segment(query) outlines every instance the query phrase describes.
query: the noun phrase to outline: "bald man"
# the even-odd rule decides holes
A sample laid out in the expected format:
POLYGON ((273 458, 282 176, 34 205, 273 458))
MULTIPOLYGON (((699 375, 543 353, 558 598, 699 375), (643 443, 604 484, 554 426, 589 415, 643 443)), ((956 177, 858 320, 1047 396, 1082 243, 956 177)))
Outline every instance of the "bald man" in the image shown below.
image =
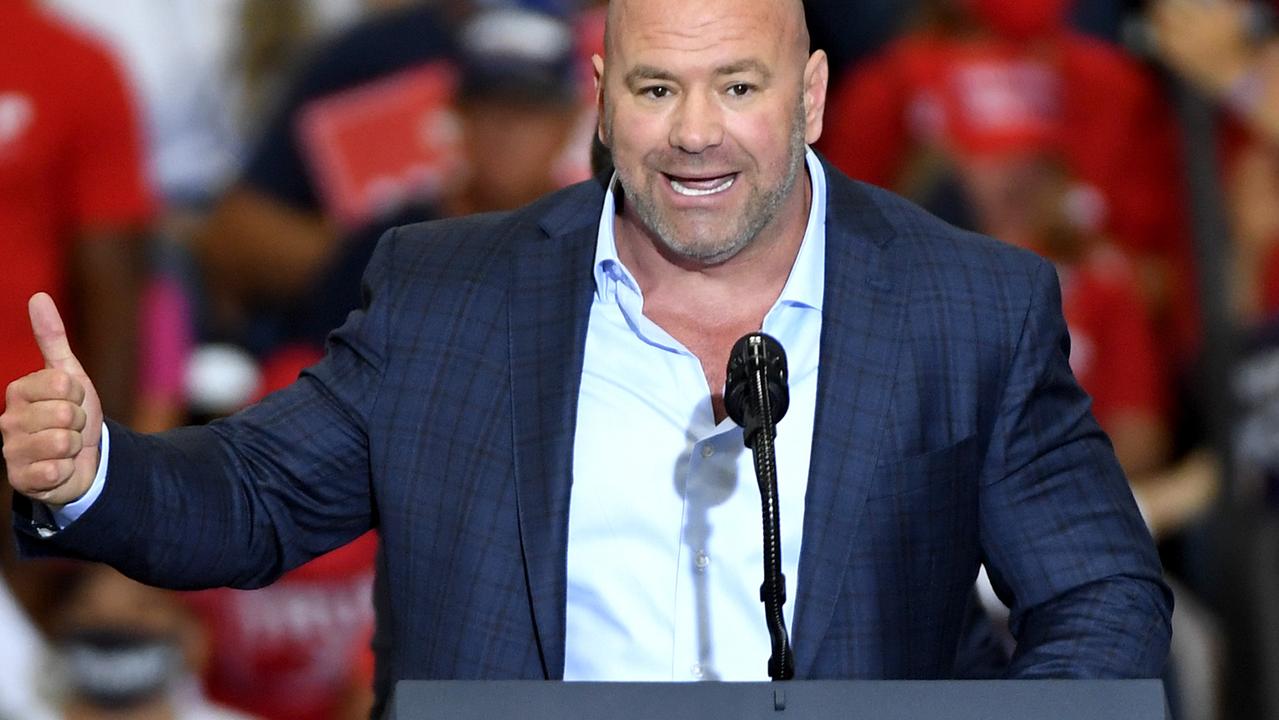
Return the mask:
POLYGON ((26 501, 19 510, 24 549, 107 561, 145 582, 175 587, 255 586, 374 527, 381 532, 380 580, 386 599, 377 646, 379 695, 398 678, 765 679, 770 646, 760 598, 760 499, 740 429, 725 417, 722 393, 728 348, 744 333, 761 330, 779 339, 789 354, 790 408, 776 437, 782 556, 798 678, 938 678, 950 676, 969 591, 981 562, 1008 603, 1019 644, 1008 674, 1014 677, 1138 677, 1158 675, 1166 658, 1171 601, 1152 545, 1111 451, 1070 371, 1054 270, 1030 254, 944 225, 892 195, 849 181, 806 148, 821 134, 828 68, 823 52, 809 53, 799 0, 617 0, 611 7, 606 57, 596 59, 601 139, 614 153, 613 180, 575 186, 514 212, 395 229, 385 237, 365 276, 365 305, 332 335, 327 357, 290 387, 233 418, 202 428, 144 437, 106 420, 45 296, 33 299, 31 320, 48 368, 11 384, 3 428, 10 482, 26 501))

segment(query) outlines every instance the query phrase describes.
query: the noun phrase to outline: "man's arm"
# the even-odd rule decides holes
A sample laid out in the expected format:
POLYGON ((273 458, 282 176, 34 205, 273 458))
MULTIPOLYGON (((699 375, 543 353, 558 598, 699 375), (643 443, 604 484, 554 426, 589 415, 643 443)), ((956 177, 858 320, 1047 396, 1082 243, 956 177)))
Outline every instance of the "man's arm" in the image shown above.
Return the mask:
POLYGON ((215 300, 235 314, 254 302, 285 303, 295 299, 306 290, 329 260, 336 245, 336 231, 317 214, 297 208, 249 185, 241 184, 234 187, 222 198, 209 220, 206 230, 198 236, 196 252, 209 277, 210 282, 222 295, 215 300))
MULTIPOLYGON (((20 494, 15 501, 20 547, 27 555, 62 555, 105 562, 148 584, 179 588, 220 586, 254 587, 269 583, 282 573, 365 532, 373 523, 368 427, 384 368, 388 299, 369 288, 388 288, 393 241, 383 242, 366 275, 365 306, 332 336, 327 357, 286 389, 239 414, 210 425, 148 436, 112 423, 106 482, 100 496, 74 523, 49 537, 42 537, 32 520, 30 500, 65 504, 85 493, 97 468, 95 425, 83 410, 91 384, 84 374, 51 368, 11 384, 10 403, 1 421, 11 484, 20 494), (42 441, 33 428, 61 422, 52 439, 42 441), (38 409, 44 395, 57 397, 53 414, 38 409)), ((50 363, 74 358, 53 327, 33 311, 33 322, 50 363)))
POLYGON ((994 587, 1011 609, 1010 625, 1018 644, 1009 672, 1010 677, 1159 677, 1166 661, 1170 638, 1171 592, 1163 582, 1159 560, 1110 445, 1089 411, 1090 402, 1073 378, 1068 363, 1069 342, 1060 308, 1060 292, 1052 269, 1043 262, 1036 269, 1030 302, 1008 371, 983 470, 980 500, 982 548, 994 587))

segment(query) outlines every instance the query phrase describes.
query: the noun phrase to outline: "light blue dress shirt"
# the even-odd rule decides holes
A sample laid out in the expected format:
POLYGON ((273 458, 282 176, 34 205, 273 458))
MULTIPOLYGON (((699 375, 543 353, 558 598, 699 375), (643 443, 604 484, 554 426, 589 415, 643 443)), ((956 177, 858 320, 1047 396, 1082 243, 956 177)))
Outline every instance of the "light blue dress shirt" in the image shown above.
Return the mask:
MULTIPOLYGON (((61 506, 49 506, 54 522, 60 528, 65 528, 77 519, 94 503, 101 493, 105 485, 110 447, 110 435, 107 425, 103 422, 101 428, 101 437, 99 445, 100 458, 98 468, 94 479, 89 489, 77 500, 69 504, 61 506)), ((44 538, 52 535, 52 529, 42 528, 38 531, 44 538)))
MULTIPOLYGON (((715 424, 710 394, 699 359, 643 314, 643 296, 633 276, 618 258, 614 234, 615 199, 611 185, 602 209, 594 268, 596 291, 590 313, 578 407, 569 526, 565 680, 766 680, 771 647, 759 594, 763 566, 761 501, 750 451, 744 447, 741 429, 730 419, 715 424)), ((776 444, 784 574, 789 601, 784 608, 788 629, 792 627, 816 398, 825 258, 826 177, 817 156, 809 149, 805 160, 813 191, 806 233, 783 291, 765 317, 762 330, 778 339, 787 351, 791 405, 779 426, 776 444)))

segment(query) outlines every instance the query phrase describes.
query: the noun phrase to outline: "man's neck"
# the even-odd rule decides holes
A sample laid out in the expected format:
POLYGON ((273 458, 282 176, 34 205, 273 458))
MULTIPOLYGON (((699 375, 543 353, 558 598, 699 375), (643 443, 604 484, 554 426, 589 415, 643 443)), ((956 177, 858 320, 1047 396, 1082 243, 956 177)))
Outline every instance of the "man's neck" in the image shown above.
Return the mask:
POLYGON ((747 248, 723 263, 708 266, 672 256, 661 243, 624 213, 615 220, 615 237, 619 259, 632 273, 644 296, 643 315, 663 329, 698 358, 705 374, 716 424, 727 416, 723 401, 726 361, 732 344, 743 334, 760 330, 765 317, 784 289, 806 233, 813 192, 809 175, 804 173, 802 184, 770 223, 747 248))

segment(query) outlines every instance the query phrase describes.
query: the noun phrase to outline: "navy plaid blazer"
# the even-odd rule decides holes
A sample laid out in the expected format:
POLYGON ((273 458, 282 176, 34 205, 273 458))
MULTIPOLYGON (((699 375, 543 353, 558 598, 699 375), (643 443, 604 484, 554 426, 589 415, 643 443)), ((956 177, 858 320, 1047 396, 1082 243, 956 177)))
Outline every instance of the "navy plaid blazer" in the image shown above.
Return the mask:
MULTIPOLYGON (((232 418, 204 427, 145 437, 113 423, 106 491, 78 522, 44 541, 18 519, 27 553, 59 553, 105 561, 146 582, 171 587, 256 586, 375 527, 382 535, 378 574, 385 601, 379 623, 378 692, 398 678, 559 678, 564 664, 567 529, 577 397, 593 283, 591 270, 603 188, 590 182, 556 193, 522 210, 398 228, 385 236, 365 276, 364 306, 331 336, 327 357, 291 386, 232 418)), ((1167 657, 1171 600, 1155 551, 1120 469, 1068 366, 1068 341, 1053 267, 1029 253, 952 228, 889 193, 853 182, 830 167, 827 254, 818 397, 793 632, 797 678, 940 678, 950 676, 967 601, 981 562, 1010 607, 1018 646, 1009 674, 1016 677, 1157 677, 1167 657)))

